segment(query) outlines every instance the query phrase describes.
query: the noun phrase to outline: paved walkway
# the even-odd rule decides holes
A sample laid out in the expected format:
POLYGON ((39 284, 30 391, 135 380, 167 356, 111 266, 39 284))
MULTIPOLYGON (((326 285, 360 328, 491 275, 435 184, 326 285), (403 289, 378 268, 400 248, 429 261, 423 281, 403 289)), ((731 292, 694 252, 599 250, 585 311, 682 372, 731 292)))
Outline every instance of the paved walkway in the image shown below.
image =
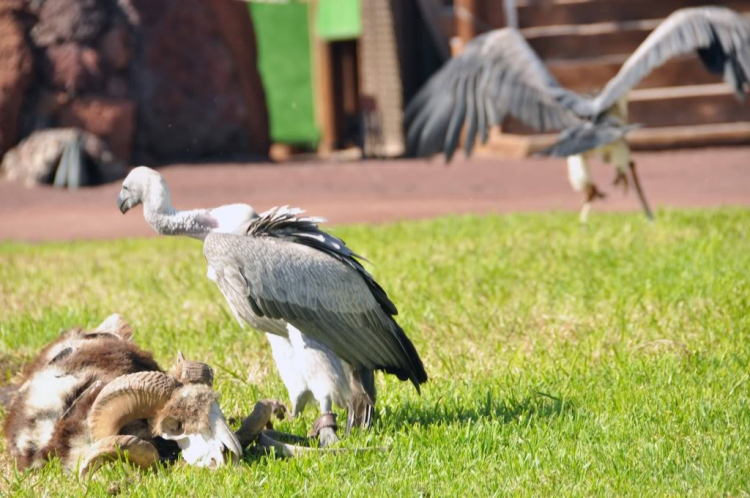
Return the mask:
MULTIPOLYGON (((582 199, 567 185, 565 163, 559 160, 540 158, 505 161, 477 158, 469 161, 460 160, 447 167, 438 159, 431 162, 415 160, 369 161, 354 163, 222 164, 176 165, 161 169, 171 189, 176 208, 208 207, 235 202, 248 202, 261 211, 275 205, 286 204, 304 207, 308 213, 327 217, 331 223, 385 222, 403 219, 424 218, 451 213, 569 210, 578 211, 582 199)), ((75 192, 59 191, 46 187, 29 189, 0 179, 0 240, 44 241, 49 240, 91 239, 154 235, 142 218, 139 208, 124 217, 115 206, 120 183, 75 192)), ((689 150, 635 154, 644 187, 654 208, 669 206, 691 206, 750 205, 750 152, 749 148, 737 148, 689 150)), ((600 186, 611 194, 593 210, 639 210, 637 199, 632 193, 626 197, 610 186, 614 173, 610 167, 597 165, 594 170, 600 186)))

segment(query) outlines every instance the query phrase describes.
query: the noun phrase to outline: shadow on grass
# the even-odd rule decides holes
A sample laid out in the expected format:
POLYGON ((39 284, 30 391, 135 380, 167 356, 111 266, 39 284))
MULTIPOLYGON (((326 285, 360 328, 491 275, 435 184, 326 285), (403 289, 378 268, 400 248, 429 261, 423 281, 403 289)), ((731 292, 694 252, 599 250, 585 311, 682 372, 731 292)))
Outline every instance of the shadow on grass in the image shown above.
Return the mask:
POLYGON ((523 421, 557 418, 564 415, 575 416, 576 408, 574 401, 568 398, 559 398, 540 392, 533 393, 520 399, 510 398, 499 399, 494 397, 491 392, 487 392, 483 399, 461 397, 446 399, 439 398, 422 404, 404 403, 385 413, 384 417, 378 417, 375 423, 385 429, 392 426, 415 425, 423 426, 464 424, 485 421, 499 421, 505 424, 523 421))
MULTIPOLYGON (((409 433, 409 427, 450 426, 457 426, 482 422, 498 421, 504 424, 521 423, 528 425, 544 420, 549 420, 561 417, 576 417, 576 405, 573 399, 567 398, 560 398, 538 391, 521 398, 496 398, 492 392, 486 392, 484 396, 472 396, 471 391, 462 396, 448 399, 440 398, 425 400, 419 404, 406 401, 394 407, 386 407, 380 412, 376 410, 373 428, 379 434, 403 432, 409 433)), ((250 447, 245 451, 243 462, 247 464, 256 464, 267 458, 274 458, 270 454, 254 450, 250 447)), ((342 426, 339 436, 346 438, 342 426)))

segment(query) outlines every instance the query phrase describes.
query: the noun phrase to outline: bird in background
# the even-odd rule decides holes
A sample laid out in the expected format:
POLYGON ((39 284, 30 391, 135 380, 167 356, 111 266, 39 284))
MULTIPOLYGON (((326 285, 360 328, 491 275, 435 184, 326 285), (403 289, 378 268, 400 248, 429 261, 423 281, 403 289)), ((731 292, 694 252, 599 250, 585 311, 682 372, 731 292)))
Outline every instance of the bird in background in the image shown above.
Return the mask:
POLYGON ((596 159, 616 167, 615 183, 623 185, 626 191, 629 185, 629 173, 643 209, 650 220, 653 216, 639 180, 625 135, 639 125, 628 124, 627 93, 651 72, 673 58, 696 51, 708 71, 722 76, 733 89, 739 101, 744 102, 750 79, 750 22, 738 13, 723 7, 706 6, 677 10, 661 23, 626 61, 613 79, 595 96, 583 96, 561 87, 517 29, 505 28, 491 31, 474 38, 459 55, 452 58, 428 81, 407 106, 404 119, 408 155, 428 157, 443 151, 447 162, 451 161, 464 130, 464 152, 469 157, 478 138, 485 144, 491 127, 501 124, 508 114, 540 132, 562 130, 555 144, 540 153, 557 157, 567 157, 569 181, 574 190, 586 194, 580 220, 585 222, 591 203, 604 196, 593 182, 589 162, 596 159))
POLYGON ((318 402, 321 415, 313 425, 312 433, 326 446, 338 441, 336 419, 332 404, 347 409, 347 434, 354 426, 371 427, 376 397, 374 370, 381 370, 413 383, 418 392, 428 377, 415 347, 394 318, 398 311, 385 292, 342 240, 321 230, 318 225, 324 219, 302 216, 303 210, 277 207, 259 215, 248 204, 232 204, 210 209, 176 210, 172 204, 169 189, 162 175, 143 165, 132 170, 124 180, 118 198, 118 206, 123 214, 142 203, 145 221, 161 235, 184 235, 204 241, 203 252, 208 264, 208 276, 218 286, 238 321, 266 333, 279 373, 292 401, 292 416, 298 416, 311 400, 318 402))

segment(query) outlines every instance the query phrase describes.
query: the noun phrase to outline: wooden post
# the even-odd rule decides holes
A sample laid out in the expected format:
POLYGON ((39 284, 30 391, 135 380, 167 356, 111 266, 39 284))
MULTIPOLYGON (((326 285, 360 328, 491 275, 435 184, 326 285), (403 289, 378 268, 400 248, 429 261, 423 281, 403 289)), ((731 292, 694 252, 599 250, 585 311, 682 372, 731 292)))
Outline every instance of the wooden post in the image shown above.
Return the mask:
POLYGON ((510 27, 518 29, 518 20, 515 0, 504 0, 504 10, 506 23, 506 27, 510 27))
POLYGON ((309 20, 313 66, 313 73, 314 91, 316 102, 315 108, 316 118, 320 131, 320 138, 317 151, 323 156, 335 149, 336 135, 334 101, 332 75, 332 65, 330 49, 330 44, 317 36, 315 29, 316 2, 309 2, 309 20))
POLYGON ((476 29, 475 20, 477 13, 477 0, 455 0, 454 5, 456 24, 456 33, 464 45, 476 36, 477 33, 476 29))

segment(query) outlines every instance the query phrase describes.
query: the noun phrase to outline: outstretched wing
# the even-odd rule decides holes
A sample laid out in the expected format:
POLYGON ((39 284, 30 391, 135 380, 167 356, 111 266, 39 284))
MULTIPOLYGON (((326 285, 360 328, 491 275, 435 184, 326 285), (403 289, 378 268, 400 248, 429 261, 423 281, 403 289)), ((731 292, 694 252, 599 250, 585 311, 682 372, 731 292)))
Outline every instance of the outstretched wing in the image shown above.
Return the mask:
POLYGON ((750 78, 750 24, 747 19, 727 8, 711 6, 681 9, 672 14, 654 30, 624 64, 618 73, 594 99, 586 98, 565 90, 556 90, 560 103, 584 118, 595 116, 608 109, 624 96, 652 71, 674 57, 697 51, 709 71, 723 75, 741 100, 750 78))
POLYGON ((204 253, 215 280, 237 315, 261 330, 278 333, 278 329, 266 330, 264 326, 282 321, 290 324, 305 334, 323 343, 341 358, 356 367, 385 370, 404 380, 409 379, 417 388, 428 379, 422 362, 415 348, 393 317, 397 311, 382 289, 358 262, 342 241, 318 229, 315 218, 296 218, 300 211, 281 208, 264 214, 249 226, 248 235, 212 233, 205 240, 204 253))
POLYGON ((409 104, 405 113, 405 128, 407 132, 407 146, 409 155, 428 156, 444 151, 449 162, 457 147, 462 128, 466 125, 464 148, 467 155, 472 151, 477 135, 486 143, 490 128, 501 123, 506 115, 510 114, 525 124, 540 131, 557 130, 579 123, 579 119, 558 103, 549 90, 560 86, 519 32, 511 27, 485 33, 469 42, 461 54, 451 59, 431 78, 409 104))

